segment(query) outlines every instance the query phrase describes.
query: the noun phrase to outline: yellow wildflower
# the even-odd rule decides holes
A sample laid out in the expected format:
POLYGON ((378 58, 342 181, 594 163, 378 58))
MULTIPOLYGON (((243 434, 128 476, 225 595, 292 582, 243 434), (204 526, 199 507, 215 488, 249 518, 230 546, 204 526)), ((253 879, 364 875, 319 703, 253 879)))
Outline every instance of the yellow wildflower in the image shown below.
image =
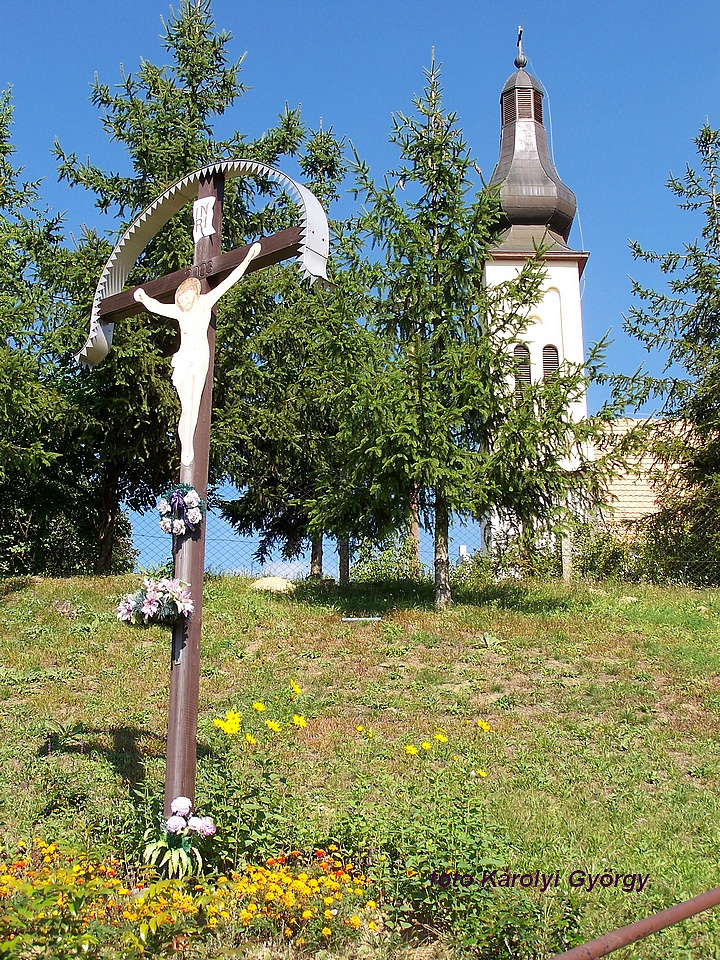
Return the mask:
POLYGON ((411 745, 407 745, 406 744, 405 749, 406 754, 410 755, 414 755, 418 753, 418 749, 415 746, 411 745))
POLYGON ((373 931, 376 931, 378 928, 377 924, 373 921, 369 921, 368 928, 373 931))
POLYGON ((363 732, 365 728, 364 727, 361 723, 356 726, 356 730, 359 732, 363 732))
POLYGON ((448 739, 442 732, 438 732, 434 735, 434 739, 441 743, 445 743, 449 740, 448 739))
POLYGON ((376 909, 377 905, 375 901, 373 900, 368 900, 366 904, 367 907, 371 909, 376 909))
POLYGON ((302 728, 306 726, 306 722, 304 717, 302 715, 294 714, 293 717, 293 724, 297 727, 302 728))
POLYGON ((266 724, 268 728, 272 731, 276 733, 280 733, 282 729, 279 723, 273 720, 265 720, 266 724))
POLYGON ((252 708, 259 712, 262 712, 266 710, 265 705, 261 702, 255 702, 252 704, 252 708))
POLYGON ((229 735, 234 735, 238 733, 242 722, 240 714, 233 710, 229 710, 224 719, 218 718, 214 719, 214 725, 229 735))
POLYGON ((490 724, 485 721, 479 718, 476 725, 481 729, 486 732, 490 731, 492 729, 490 724))
POLYGON ((324 927, 321 932, 321 935, 326 937, 330 936, 332 932, 330 928, 326 927, 324 927))
POLYGON ((361 926, 361 919, 356 915, 352 915, 346 922, 350 925, 357 929, 361 926))
POLYGON ((257 744, 257 740, 250 733, 246 733, 245 738, 246 742, 252 745, 256 745, 257 744))
POLYGON ((290 684, 291 689, 294 694, 298 695, 298 696, 302 694, 302 690, 295 680, 291 679, 290 684))
POLYGON ((488 775, 484 770, 478 769, 477 772, 478 775, 483 778, 487 777, 488 775))
POLYGON ((432 748, 432 744, 426 741, 424 741, 421 745, 422 749, 426 750, 430 750, 432 748))

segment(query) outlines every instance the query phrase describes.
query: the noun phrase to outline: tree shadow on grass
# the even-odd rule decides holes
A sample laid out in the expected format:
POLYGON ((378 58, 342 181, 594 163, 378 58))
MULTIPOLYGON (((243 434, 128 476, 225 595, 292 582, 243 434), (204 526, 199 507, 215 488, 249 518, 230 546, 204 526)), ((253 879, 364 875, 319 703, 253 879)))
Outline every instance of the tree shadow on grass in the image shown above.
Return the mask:
MULTIPOLYGON (((146 774, 145 759, 163 756, 165 749, 166 738, 138 727, 124 726, 109 728, 86 728, 81 722, 66 726, 56 725, 48 732, 42 745, 37 752, 38 757, 47 757, 57 753, 101 756, 109 763, 115 774, 128 784, 132 792, 144 783, 146 774), (158 750, 142 751, 139 743, 144 740, 157 744, 158 750), (110 735, 112 743, 109 747, 105 739, 110 735)), ((197 753, 198 759, 216 756, 214 751, 206 744, 198 743, 197 753)))
POLYGON ((434 609, 433 585, 430 581, 414 580, 393 580, 370 583, 361 582, 340 586, 330 581, 316 581, 308 580, 297 584, 293 598, 305 603, 322 607, 333 606, 344 616, 381 616, 396 610, 430 610, 434 609))
MULTIPOLYGON (((370 583, 361 582, 340 586, 330 581, 308 581, 298 584, 292 598, 308 604, 326 608, 331 605, 343 616, 383 616, 397 610, 434 610, 433 583, 429 580, 395 580, 370 583)), ((469 606, 502 608, 528 614, 568 613, 585 605, 571 590, 559 583, 547 582, 505 580, 480 586, 459 585, 452 588, 455 606, 469 606)))
POLYGON ((505 580, 480 587, 459 587, 454 591, 453 596, 458 604, 473 605, 505 609, 527 614, 561 614, 576 611, 587 605, 568 588, 555 581, 526 581, 505 580))

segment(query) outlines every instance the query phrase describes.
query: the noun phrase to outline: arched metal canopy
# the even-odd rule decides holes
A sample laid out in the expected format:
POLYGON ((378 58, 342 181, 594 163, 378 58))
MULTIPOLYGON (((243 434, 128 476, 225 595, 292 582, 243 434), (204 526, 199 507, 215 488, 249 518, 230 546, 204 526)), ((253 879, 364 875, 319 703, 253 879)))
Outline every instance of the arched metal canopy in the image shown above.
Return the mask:
POLYGON ((93 300, 88 341, 74 359, 84 365, 96 365, 107 355, 112 342, 114 323, 100 321, 100 304, 103 299, 121 291, 130 272, 145 247, 168 221, 187 203, 195 200, 199 181, 204 178, 221 172, 227 179, 247 174, 265 177, 279 182, 297 202, 302 211, 301 240, 298 258, 303 275, 312 279, 320 278, 327 279, 326 268, 329 249, 329 231, 325 213, 319 202, 310 191, 280 171, 261 162, 248 159, 237 159, 217 162, 196 170, 177 181, 147 207, 130 225, 114 249, 103 270, 93 300))

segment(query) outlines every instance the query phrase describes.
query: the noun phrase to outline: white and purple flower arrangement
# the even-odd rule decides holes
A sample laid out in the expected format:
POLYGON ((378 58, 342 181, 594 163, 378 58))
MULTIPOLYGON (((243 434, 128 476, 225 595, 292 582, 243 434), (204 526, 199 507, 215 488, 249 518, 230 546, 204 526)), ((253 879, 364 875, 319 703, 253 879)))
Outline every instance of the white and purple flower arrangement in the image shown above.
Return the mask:
POLYGON ((185 484, 179 484, 164 493, 158 504, 158 509, 161 517, 159 524, 163 532, 177 536, 182 536, 189 532, 193 533, 201 523, 206 512, 206 503, 192 486, 185 484))

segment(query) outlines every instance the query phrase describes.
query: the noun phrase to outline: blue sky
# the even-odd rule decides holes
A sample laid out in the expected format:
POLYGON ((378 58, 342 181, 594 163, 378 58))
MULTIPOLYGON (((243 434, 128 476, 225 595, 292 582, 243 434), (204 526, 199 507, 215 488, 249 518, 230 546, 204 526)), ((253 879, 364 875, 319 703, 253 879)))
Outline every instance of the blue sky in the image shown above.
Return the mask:
MULTIPOLYGON (((313 0, 213 0, 216 23, 234 35, 231 51, 237 58, 247 51, 242 78, 252 88, 225 117, 226 127, 255 136, 271 125, 285 103, 300 104, 308 126, 322 125, 351 140, 379 178, 397 159, 388 139, 393 111, 411 112, 412 96, 421 92, 432 46, 441 64, 446 106, 459 114, 465 135, 486 177, 493 171, 499 144, 499 93, 514 64, 517 25, 522 23, 530 71, 542 81, 548 93, 556 168, 579 201, 570 244, 591 253, 585 274, 583 303, 585 342, 597 340, 610 329, 615 340, 608 357, 611 368, 631 373, 644 355, 622 332, 622 315, 631 304, 629 275, 648 278, 628 252, 629 237, 657 250, 676 248, 699 235, 702 224, 694 215, 679 211, 664 184, 670 172, 682 175, 687 161, 695 162, 693 138, 705 120, 720 127, 717 36, 720 32, 720 7, 715 0, 579 2, 575 0, 445 0, 313 0)), ((82 191, 58 184, 50 149, 56 136, 64 148, 107 168, 126 170, 123 149, 109 142, 88 96, 93 75, 111 85, 120 81, 120 63, 131 73, 142 58, 165 63, 161 18, 171 11, 165 0, 0 0, 3 28, 0 87, 14 87, 16 160, 31 178, 44 177, 43 197, 52 207, 67 212, 68 229, 76 233, 83 222, 102 230, 111 226, 82 191)), ((589 400, 595 409, 602 395, 594 389, 589 400)))

